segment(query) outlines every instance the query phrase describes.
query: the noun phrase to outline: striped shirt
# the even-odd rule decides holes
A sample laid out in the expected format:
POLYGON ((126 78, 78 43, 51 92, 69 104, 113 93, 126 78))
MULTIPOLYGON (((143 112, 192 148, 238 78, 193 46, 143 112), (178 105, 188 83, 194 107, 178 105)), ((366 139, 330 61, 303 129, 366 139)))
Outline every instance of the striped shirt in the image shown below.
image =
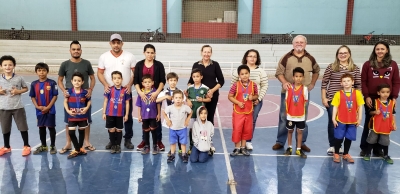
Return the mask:
POLYGON ((83 108, 87 107, 88 103, 91 99, 90 97, 86 97, 87 91, 83 89, 78 93, 75 93, 74 87, 70 89, 68 89, 68 91, 70 95, 68 98, 68 108, 73 112, 78 113, 74 116, 68 115, 68 121, 86 121, 88 118, 88 114, 90 113, 86 112, 85 114, 81 114, 83 108))
POLYGON ((330 64, 326 69, 323 76, 322 82, 321 89, 325 89, 327 91, 326 94, 327 99, 330 101, 332 100, 335 93, 343 89, 340 83, 341 81, 341 77, 344 73, 348 73, 352 74, 355 80, 354 81, 354 88, 361 91, 361 78, 360 69, 355 65, 354 71, 350 72, 349 70, 340 68, 340 72, 334 72, 332 68, 332 64, 330 64))
MULTIPOLYGON (((236 95, 237 91, 238 93, 237 88, 238 90, 237 86, 238 82, 235 83, 234 82, 229 91, 229 95, 230 94, 236 95)), ((259 95, 258 92, 257 85, 255 84, 253 84, 253 89, 252 91, 254 92, 253 95, 259 95)), ((245 89, 242 85, 242 87, 239 87, 242 89, 243 93, 247 93, 250 92, 247 87, 245 89), (243 92, 246 91, 248 92, 243 92)), ((248 82, 247 85, 248 87, 248 84, 251 82, 248 82)))
MULTIPOLYGON (((58 95, 58 89, 57 84, 54 80, 50 79, 48 79, 42 82, 41 81, 37 80, 31 83, 31 87, 29 95, 30 97, 34 98, 38 106, 48 106, 53 98, 54 97, 58 95)), ((51 114, 56 114, 56 110, 54 104, 53 105, 48 112, 51 114)), ((42 115, 42 111, 38 109, 36 109, 36 115, 42 115)))
MULTIPOLYGON (((260 102, 264 97, 266 94, 268 87, 268 78, 266 73, 262 68, 258 67, 256 69, 250 70, 250 75, 249 79, 255 83, 256 83, 258 89, 259 89, 258 93, 259 97, 258 98, 260 102)), ((232 71, 232 73, 231 86, 239 80, 239 77, 236 70, 234 71, 232 71)))
POLYGON ((125 116, 126 105, 126 101, 130 100, 131 99, 129 94, 126 94, 126 88, 124 87, 119 88, 119 89, 114 86, 112 86, 109 93, 104 93, 104 97, 108 99, 106 110, 105 112, 107 116, 112 116, 121 117, 125 116))

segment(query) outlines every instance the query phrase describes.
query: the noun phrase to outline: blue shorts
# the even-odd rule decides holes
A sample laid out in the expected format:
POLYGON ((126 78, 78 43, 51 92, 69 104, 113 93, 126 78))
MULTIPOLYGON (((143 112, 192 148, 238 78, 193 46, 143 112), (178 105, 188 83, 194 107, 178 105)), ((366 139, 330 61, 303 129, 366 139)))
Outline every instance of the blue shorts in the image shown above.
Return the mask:
POLYGON ((169 138, 170 144, 176 144, 178 142, 178 138, 181 144, 187 144, 188 135, 187 132, 187 128, 184 128, 180 130, 174 130, 170 129, 169 134, 169 138))
POLYGON ((356 140, 356 136, 357 128, 355 124, 345 124, 338 122, 338 126, 334 129, 334 137, 337 139, 342 139, 345 137, 350 140, 354 141, 356 140))
POLYGON ((43 114, 41 115, 37 115, 37 126, 40 127, 55 127, 56 125, 56 121, 55 114, 43 114))
MULTIPOLYGON (((92 124, 91 109, 92 106, 90 106, 87 112, 88 118, 88 124, 92 124)), ((68 117, 69 115, 66 111, 64 107, 64 122, 67 126, 68 124, 68 117)))

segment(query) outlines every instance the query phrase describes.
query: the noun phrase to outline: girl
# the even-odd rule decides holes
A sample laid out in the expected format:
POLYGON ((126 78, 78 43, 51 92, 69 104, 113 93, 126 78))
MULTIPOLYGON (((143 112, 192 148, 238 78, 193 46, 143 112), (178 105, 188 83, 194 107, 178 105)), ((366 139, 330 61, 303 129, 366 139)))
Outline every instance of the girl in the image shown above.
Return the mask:
POLYGON ((192 148, 190 158, 190 162, 194 163, 198 162, 203 163, 207 161, 209 156, 209 151, 211 154, 216 150, 213 146, 212 138, 214 134, 214 128, 213 124, 209 121, 207 119, 208 114, 207 110, 204 106, 200 106, 197 110, 196 112, 197 118, 195 122, 193 123, 192 134, 192 138, 194 145, 192 148))

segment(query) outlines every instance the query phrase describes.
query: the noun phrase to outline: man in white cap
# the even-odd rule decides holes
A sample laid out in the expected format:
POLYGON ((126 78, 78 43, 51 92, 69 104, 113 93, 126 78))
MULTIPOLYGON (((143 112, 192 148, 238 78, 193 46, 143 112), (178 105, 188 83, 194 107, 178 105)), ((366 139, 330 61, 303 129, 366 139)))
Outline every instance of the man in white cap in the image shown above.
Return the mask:
MULTIPOLYGON (((114 71, 118 71, 122 73, 123 80, 122 82, 122 86, 127 88, 127 92, 131 96, 131 100, 129 100, 129 111, 128 120, 124 124, 125 131, 124 140, 124 146, 129 149, 133 149, 134 145, 132 144, 131 139, 133 137, 133 133, 132 106, 133 108, 131 88, 133 83, 134 67, 135 69, 136 59, 132 53, 122 50, 123 43, 121 35, 117 34, 112 34, 110 38, 110 42, 111 50, 106 52, 100 56, 98 64, 98 70, 97 74, 99 81, 103 84, 104 88, 104 92, 107 93, 110 91, 110 87, 114 85, 112 81, 111 73, 114 71)), ((106 149, 111 149, 111 141, 107 144, 106 149)), ((116 138, 122 138, 121 136, 116 138)), ((103 109, 103 114, 105 111, 103 109)))

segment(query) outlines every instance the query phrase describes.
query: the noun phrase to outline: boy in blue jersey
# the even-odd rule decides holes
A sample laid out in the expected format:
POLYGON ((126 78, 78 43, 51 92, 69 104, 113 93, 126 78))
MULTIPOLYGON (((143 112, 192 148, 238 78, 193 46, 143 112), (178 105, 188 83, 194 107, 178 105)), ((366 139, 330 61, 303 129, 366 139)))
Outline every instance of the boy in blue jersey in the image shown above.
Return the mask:
POLYGON ((32 102, 36 109, 37 123, 38 128, 39 126, 39 133, 42 146, 37 147, 33 154, 38 154, 42 152, 47 152, 48 148, 46 142, 46 127, 49 129, 51 142, 50 147, 50 153, 54 154, 58 153, 55 147, 56 132, 55 128, 56 124, 55 113, 56 115, 56 110, 54 104, 57 99, 58 91, 57 84, 54 80, 46 78, 49 71, 49 66, 45 63, 38 63, 35 67, 35 71, 39 78, 38 80, 32 82, 29 95, 31 98, 32 102))
POLYGON ((85 135, 85 130, 88 125, 88 116, 87 112, 90 106, 91 102, 91 98, 86 96, 88 91, 81 88, 84 82, 84 78, 82 74, 76 71, 72 76, 72 81, 73 88, 68 90, 70 96, 64 100, 64 107, 67 113, 69 114, 68 119, 68 124, 69 134, 74 146, 75 150, 69 154, 68 159, 76 157, 79 155, 86 155, 86 150, 82 148, 85 135), (75 132, 77 125, 79 129, 79 142, 76 136, 75 132))

